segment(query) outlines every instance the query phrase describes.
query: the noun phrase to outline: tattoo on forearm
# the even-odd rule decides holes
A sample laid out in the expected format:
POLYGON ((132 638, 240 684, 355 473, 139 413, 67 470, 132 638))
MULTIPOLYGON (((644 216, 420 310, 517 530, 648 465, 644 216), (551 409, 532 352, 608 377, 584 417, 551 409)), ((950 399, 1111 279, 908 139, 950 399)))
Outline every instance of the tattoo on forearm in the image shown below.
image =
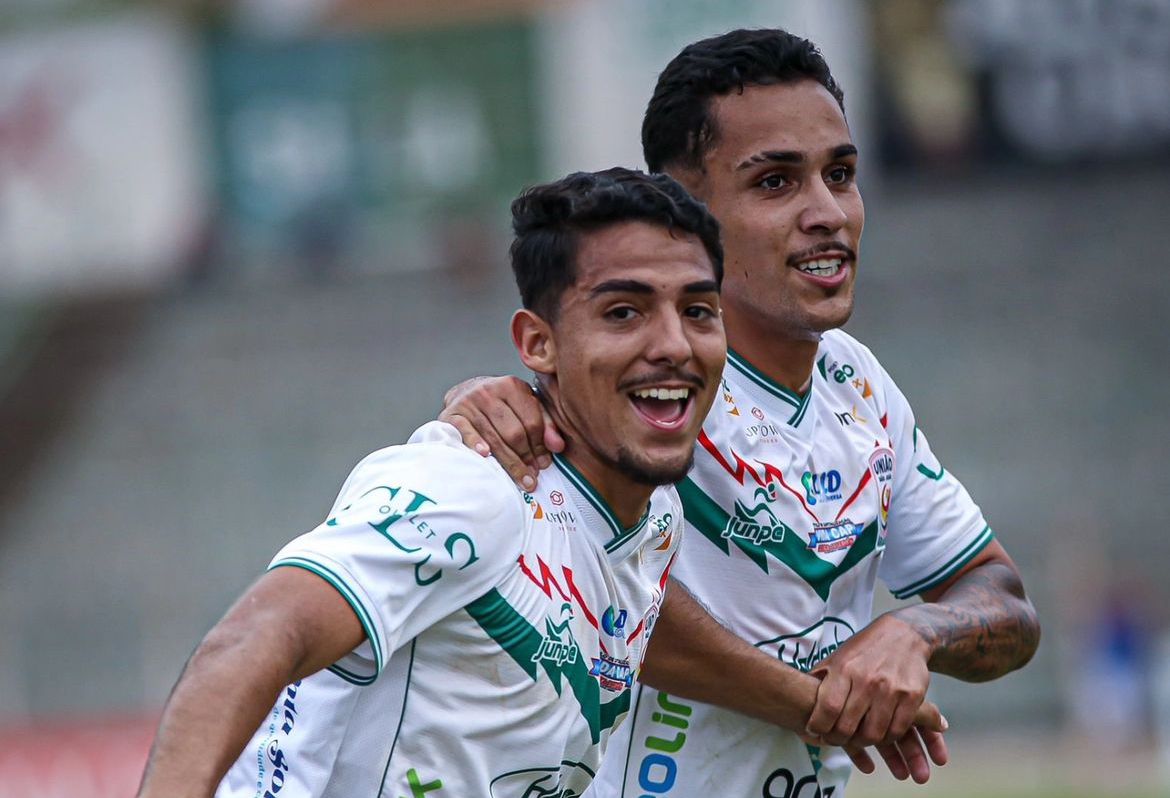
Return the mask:
POLYGON ((988 562, 963 575, 937 602, 913 606, 897 611, 899 616, 914 627, 930 645, 933 652, 929 664, 932 671, 975 682, 990 680, 1021 667, 1030 660, 1038 645, 1040 629, 1034 608, 1025 595, 1022 583, 1013 569, 1001 563, 988 562))

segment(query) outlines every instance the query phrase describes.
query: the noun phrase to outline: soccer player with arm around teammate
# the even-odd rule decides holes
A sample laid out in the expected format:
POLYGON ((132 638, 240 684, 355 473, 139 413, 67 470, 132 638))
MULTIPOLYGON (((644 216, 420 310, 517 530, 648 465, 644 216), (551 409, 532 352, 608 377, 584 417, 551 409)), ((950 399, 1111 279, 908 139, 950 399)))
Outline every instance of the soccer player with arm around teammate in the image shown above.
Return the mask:
POLYGON ((718 298, 723 265, 717 223, 671 178, 617 170, 577 175, 526 191, 513 205, 513 266, 524 304, 511 321, 512 338, 566 444, 530 492, 518 490, 500 466, 464 448, 454 427, 435 421, 417 430, 408 444, 379 450, 361 462, 346 481, 327 521, 282 548, 269 569, 207 635, 187 664, 167 703, 139 793, 142 798, 385 795, 470 796, 579 795, 593 778, 612 728, 628 713, 631 686, 663 600, 667 576, 682 536, 681 509, 673 486, 692 463, 695 436, 716 392, 726 352, 718 298))
MULTIPOLYGON (((843 95, 815 46, 782 30, 736 31, 689 45, 661 73, 643 123, 643 148, 649 167, 675 176, 720 219, 725 250, 724 315, 729 351, 720 397, 703 425, 693 471, 679 484, 689 532, 673 573, 735 633, 776 658, 823 680, 804 732, 831 745, 881 744, 882 755, 895 772, 907 772, 891 742, 914 735, 912 713, 923 701, 932 671, 971 681, 991 680, 1027 663, 1038 644, 1039 626, 1016 567, 961 484, 937 461, 906 400, 869 349, 838 329, 850 316, 865 211, 856 181, 858 153, 845 118, 843 95), (870 618, 873 592, 879 578, 899 597, 920 596, 925 602, 870 618)), ((840 798, 850 772, 844 755, 701 704, 675 708, 674 723, 685 724, 685 739, 668 734, 660 690, 644 688, 635 697, 624 761, 600 775, 594 794, 704 796, 717 786, 727 794, 798 795, 805 789, 840 798)), ((448 393, 444 415, 481 454, 490 449, 516 479, 534 478, 533 468, 559 446, 558 434, 522 382, 502 378, 467 383, 448 393)), ((645 682, 668 691, 676 689, 667 678, 655 684, 648 666, 645 682)), ((651 661, 671 642, 665 634, 652 645, 651 661)))

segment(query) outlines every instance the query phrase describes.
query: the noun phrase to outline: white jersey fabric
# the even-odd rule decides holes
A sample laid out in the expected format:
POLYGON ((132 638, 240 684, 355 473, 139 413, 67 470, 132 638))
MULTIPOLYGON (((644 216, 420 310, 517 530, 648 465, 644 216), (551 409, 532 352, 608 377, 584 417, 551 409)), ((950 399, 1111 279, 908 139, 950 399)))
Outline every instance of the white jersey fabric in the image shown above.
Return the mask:
POLYGON ((215 794, 220 798, 316 796, 414 798, 578 796, 593 778, 612 728, 625 716, 647 637, 657 616, 668 572, 681 538, 681 508, 674 488, 657 488, 640 523, 624 530, 606 503, 563 458, 542 473, 535 493, 521 493, 497 464, 464 448, 454 427, 434 421, 416 432, 410 443, 377 451, 359 464, 344 485, 327 522, 283 547, 270 567, 304 567, 329 582, 349 602, 365 629, 368 640, 333 666, 286 688, 215 794))
MULTIPOLYGON (((964 487, 937 462, 904 397, 868 349, 842 331, 830 331, 820 341, 810 389, 802 397, 773 382, 734 352, 729 352, 721 393, 705 422, 691 475, 679 485, 688 531, 674 574, 735 633, 794 667, 807 672, 870 621, 876 580, 880 578, 897 597, 910 597, 946 580, 986 546, 993 535, 964 487)), ((760 796, 767 798, 840 798, 852 766, 842 749, 807 747, 795 734, 742 715, 642 688, 636 690, 631 718, 611 742, 611 753, 589 795, 601 798, 760 796)))

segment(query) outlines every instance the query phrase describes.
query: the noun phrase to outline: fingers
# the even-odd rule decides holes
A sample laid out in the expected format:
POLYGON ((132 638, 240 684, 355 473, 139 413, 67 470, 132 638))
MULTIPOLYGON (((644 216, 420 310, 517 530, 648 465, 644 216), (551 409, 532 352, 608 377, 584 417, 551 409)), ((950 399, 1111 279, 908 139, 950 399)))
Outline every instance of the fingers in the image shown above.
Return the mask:
POLYGON ((947 721, 937 706, 929 701, 923 701, 916 709, 911 723, 921 729, 927 729, 936 732, 945 732, 948 727, 947 721))
POLYGON ((930 776, 930 766, 922 743, 916 730, 912 728, 896 743, 898 749, 911 777, 915 783, 922 784, 926 783, 930 776))
MULTIPOLYGON (((529 385, 514 377, 480 379, 463 384, 447 394, 448 405, 439 416, 440 420, 450 423, 459 431, 465 444, 484 455, 491 453, 514 481, 527 491, 535 488, 538 470, 552 463, 544 443, 546 428, 551 423, 529 385)), ((556 434, 553 442, 559 441, 560 435, 556 434)))
POLYGON ((938 766, 945 766, 949 760, 949 752, 943 734, 935 731, 925 730, 920 729, 919 734, 925 744, 927 752, 931 761, 938 766))
POLYGON ((823 670, 815 670, 812 674, 823 680, 819 686, 814 706, 806 726, 806 733, 810 736, 825 739, 829 744, 843 745, 851 734, 836 742, 829 736, 837 727, 848 698, 850 690, 850 681, 823 670))
POLYGON ((893 777, 901 781, 909 777, 910 773, 896 744, 890 743, 888 744, 884 743, 875 747, 893 777))
POLYGON ((875 771, 876 767, 872 758, 864 748, 857 748, 850 746, 844 749, 855 767, 861 772, 865 774, 871 774, 875 771))
POLYGON ((465 446, 474 450, 483 457, 489 456, 491 452, 490 446, 476 430, 474 426, 464 417, 460 415, 451 415, 444 412, 439 415, 439 420, 452 424, 460 434, 462 441, 465 446))

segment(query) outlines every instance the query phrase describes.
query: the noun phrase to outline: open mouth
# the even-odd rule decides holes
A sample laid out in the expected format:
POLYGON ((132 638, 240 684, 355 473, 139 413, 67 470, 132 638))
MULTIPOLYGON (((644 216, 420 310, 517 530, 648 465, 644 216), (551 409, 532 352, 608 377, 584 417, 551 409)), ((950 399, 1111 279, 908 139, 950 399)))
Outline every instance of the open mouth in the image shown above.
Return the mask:
POLYGON ((694 390, 690 388, 649 387, 633 391, 628 394, 635 409, 642 418, 654 428, 666 431, 674 431, 683 427, 688 420, 694 399, 694 390))
POLYGON ((795 264, 796 270, 809 279, 825 286, 834 286, 842 282, 848 273, 849 263, 844 257, 822 257, 795 264))

